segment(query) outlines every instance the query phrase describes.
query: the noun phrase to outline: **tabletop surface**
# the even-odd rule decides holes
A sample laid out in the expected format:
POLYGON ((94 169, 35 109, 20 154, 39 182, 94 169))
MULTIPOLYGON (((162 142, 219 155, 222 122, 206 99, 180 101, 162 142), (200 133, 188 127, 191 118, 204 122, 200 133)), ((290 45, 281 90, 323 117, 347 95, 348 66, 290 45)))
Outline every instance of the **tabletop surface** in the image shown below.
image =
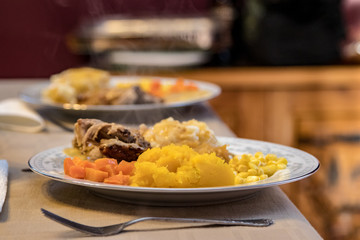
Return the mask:
MULTIPOLYGON (((73 133, 65 130, 49 120, 57 119, 66 120, 68 125, 74 120, 74 116, 62 116, 57 112, 40 111, 47 123, 45 131, 37 133, 26 133, 4 130, 0 130, 0 159, 8 159, 9 167, 8 193, 0 217, 0 231, 1 239, 86 239, 88 236, 65 227, 50 220, 42 215, 40 208, 46 209, 60 215, 82 223, 97 226, 114 224, 144 216, 196 217, 197 218, 271 218, 276 222, 272 226, 260 228, 235 226, 227 227, 190 227, 181 223, 168 223, 146 222, 132 226, 131 230, 115 236, 106 237, 106 239, 170 239, 226 239, 284 239, 288 240, 321 239, 319 235, 278 186, 261 190, 250 198, 232 202, 213 205, 178 207, 147 206, 123 203, 107 199, 94 195, 86 188, 52 180, 28 171, 28 161, 30 157, 39 152, 57 146, 69 144, 73 137, 73 133)), ((206 122, 211 129, 219 136, 234 136, 230 129, 220 120, 207 103, 202 103, 191 106, 173 109, 164 109, 156 111, 158 120, 172 115, 179 120, 186 120, 195 119, 206 122)), ((19 91, 23 88, 37 82, 33 80, 1 80, 0 85, 0 100, 18 96, 19 91)), ((117 121, 125 125, 135 125, 147 120, 149 113, 132 113, 122 114, 121 118, 117 117, 117 121)), ((152 121, 157 120, 152 117, 152 121)))

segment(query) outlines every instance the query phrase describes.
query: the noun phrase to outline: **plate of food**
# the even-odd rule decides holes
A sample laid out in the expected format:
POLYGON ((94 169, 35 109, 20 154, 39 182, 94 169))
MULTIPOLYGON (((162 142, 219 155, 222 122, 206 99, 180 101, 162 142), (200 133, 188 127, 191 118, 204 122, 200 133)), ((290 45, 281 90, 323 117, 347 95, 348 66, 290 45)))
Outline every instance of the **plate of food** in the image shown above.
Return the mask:
POLYGON ((20 98, 24 101, 35 106, 48 107, 61 110, 82 112, 87 111, 112 111, 135 110, 142 110, 160 108, 181 107, 209 100, 216 97, 221 93, 221 89, 218 85, 201 81, 178 78, 171 78, 147 76, 112 76, 108 71, 86 67, 68 69, 58 74, 52 75, 48 81, 33 85, 25 89, 20 92, 20 98))
POLYGON ((137 204, 161 206, 187 206, 213 204, 240 200, 250 197, 262 189, 301 180, 315 173, 319 167, 319 162, 314 156, 301 150, 278 144, 262 141, 238 138, 215 136, 205 123, 195 120, 180 122, 172 118, 166 118, 150 127, 143 124, 137 128, 131 129, 116 123, 109 123, 96 119, 79 119, 75 125, 74 136, 71 144, 46 150, 35 155, 29 160, 29 166, 34 172, 51 179, 88 188, 92 192, 97 195, 122 202, 137 204))

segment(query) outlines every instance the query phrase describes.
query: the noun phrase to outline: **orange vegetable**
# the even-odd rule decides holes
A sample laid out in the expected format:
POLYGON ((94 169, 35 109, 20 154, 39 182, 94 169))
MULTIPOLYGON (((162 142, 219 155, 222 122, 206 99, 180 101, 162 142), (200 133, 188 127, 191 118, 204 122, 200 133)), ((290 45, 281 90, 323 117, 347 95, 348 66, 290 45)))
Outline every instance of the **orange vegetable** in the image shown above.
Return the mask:
POLYGON ((128 175, 123 175, 121 171, 119 174, 109 177, 104 179, 104 183, 116 184, 121 185, 129 185, 130 181, 130 176, 128 175))
POLYGON ((94 162, 97 169, 101 170, 107 166, 105 165, 117 165, 117 160, 112 158, 99 158, 101 159, 96 159, 94 162))
POLYGON ((177 79, 176 83, 171 87, 171 91, 174 92, 179 92, 183 90, 184 88, 184 80, 182 79, 177 79))
POLYGON ((189 82, 187 86, 186 84, 186 90, 193 91, 195 91, 199 89, 197 85, 195 83, 191 82, 190 83, 189 82))
POLYGON ((66 175, 69 175, 70 169, 70 167, 75 165, 72 159, 70 158, 65 158, 64 161, 64 171, 66 175))
POLYGON ((74 165, 69 168, 69 176, 73 177, 74 178, 83 179, 85 176, 85 170, 84 168, 80 166, 74 165))
POLYGON ((118 172, 122 172, 122 174, 128 175, 132 175, 135 169, 134 161, 130 162, 128 162, 123 160, 118 164, 117 169, 118 172))
POLYGON ((130 184, 130 175, 133 174, 135 167, 134 162, 130 162, 122 161, 118 164, 116 159, 108 158, 102 158, 98 159, 93 162, 86 160, 84 160, 78 157, 71 158, 64 158, 64 170, 65 174, 71 177, 80 179, 84 179, 92 181, 109 183, 113 184, 128 185, 130 184))
POLYGON ((171 92, 176 93, 184 91, 191 91, 198 90, 198 86, 194 83, 192 82, 185 83, 185 81, 183 79, 179 78, 176 82, 171 88, 171 92))
POLYGON ((74 164, 79 166, 80 165, 82 164, 84 160, 79 157, 74 157, 73 160, 74 164))
POLYGON ((81 163, 81 167, 82 166, 85 168, 96 168, 96 167, 95 163, 89 161, 85 161, 85 160, 81 163))
POLYGON ((108 172, 109 176, 112 176, 118 173, 119 172, 116 172, 117 161, 116 159, 108 158, 103 158, 95 160, 94 165, 95 163, 95 169, 100 170, 106 172, 108 172))
POLYGON ((103 182, 105 178, 107 178, 109 174, 108 173, 103 171, 91 168, 86 168, 85 170, 85 174, 84 179, 97 182, 103 182))
POLYGON ((151 94, 155 96, 162 97, 163 95, 162 87, 161 84, 160 80, 153 80, 151 83, 149 91, 150 93, 151 94))

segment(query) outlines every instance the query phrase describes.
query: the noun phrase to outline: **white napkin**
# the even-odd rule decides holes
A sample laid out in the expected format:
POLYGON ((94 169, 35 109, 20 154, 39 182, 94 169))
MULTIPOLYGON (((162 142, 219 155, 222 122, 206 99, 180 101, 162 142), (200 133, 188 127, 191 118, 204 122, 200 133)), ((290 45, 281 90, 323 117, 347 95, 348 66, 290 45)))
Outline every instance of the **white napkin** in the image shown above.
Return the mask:
POLYGON ((31 109, 23 102, 20 99, 13 98, 7 99, 0 102, 0 128, 17 131, 28 132, 36 132, 40 131, 45 127, 45 123, 41 116, 31 109))
POLYGON ((5 199, 7 191, 8 173, 8 164, 6 160, 0 160, 0 211, 1 213, 2 209, 5 199))

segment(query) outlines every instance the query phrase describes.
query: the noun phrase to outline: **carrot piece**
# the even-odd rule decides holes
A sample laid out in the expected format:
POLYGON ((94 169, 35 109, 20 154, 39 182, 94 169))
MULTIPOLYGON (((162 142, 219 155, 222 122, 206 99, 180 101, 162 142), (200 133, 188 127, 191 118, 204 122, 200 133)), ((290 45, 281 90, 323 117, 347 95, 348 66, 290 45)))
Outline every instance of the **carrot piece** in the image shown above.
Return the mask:
POLYGON ((171 91, 174 92, 179 92, 183 90, 184 88, 184 80, 181 78, 180 78, 176 80, 175 84, 171 87, 171 91))
POLYGON ((87 180, 99 182, 103 182, 105 178, 107 178, 109 174, 106 172, 99 170, 91 168, 85 168, 85 177, 83 177, 87 180))
POLYGON ((83 162, 84 160, 79 157, 75 157, 77 156, 73 157, 73 160, 74 164, 80 166, 83 162))
POLYGON ((96 168, 96 164, 92 162, 88 161, 83 161, 81 165, 82 166, 85 168, 91 168, 95 169, 96 168))
POLYGON ((150 85, 149 93, 152 95, 159 97, 162 97, 164 94, 162 89, 162 85, 160 81, 161 80, 153 80, 150 85))
POLYGON ((64 173, 67 175, 69 175, 70 167, 75 165, 72 159, 70 158, 65 158, 64 161, 63 166, 64 164, 64 173))
POLYGON ((109 176, 112 176, 118 174, 118 171, 116 171, 116 166, 118 165, 111 165, 109 164, 105 166, 102 171, 108 172, 109 176))
POLYGON ((108 158, 103 158, 95 160, 95 169, 106 172, 111 176, 116 174, 119 172, 116 172, 117 161, 116 159, 108 158))
POLYGON ((121 185, 129 185, 130 181, 130 176, 128 175, 123 175, 121 171, 119 174, 109 177, 104 179, 104 183, 114 184, 121 185))
POLYGON ((99 170, 103 170, 104 169, 106 165, 117 165, 117 160, 112 158, 98 158, 100 159, 96 159, 94 163, 95 163, 95 168, 99 170))
POLYGON ((195 91, 199 89, 197 85, 194 83, 191 82, 187 84, 185 88, 187 89, 185 90, 194 91, 195 91))
POLYGON ((135 169, 134 161, 130 162, 129 162, 122 160, 117 166, 116 168, 118 172, 122 172, 122 174, 127 175, 132 175, 135 169))
POLYGON ((85 176, 85 169, 83 167, 75 165, 74 165, 70 167, 69 172, 69 176, 70 176, 74 178, 83 179, 85 176))

